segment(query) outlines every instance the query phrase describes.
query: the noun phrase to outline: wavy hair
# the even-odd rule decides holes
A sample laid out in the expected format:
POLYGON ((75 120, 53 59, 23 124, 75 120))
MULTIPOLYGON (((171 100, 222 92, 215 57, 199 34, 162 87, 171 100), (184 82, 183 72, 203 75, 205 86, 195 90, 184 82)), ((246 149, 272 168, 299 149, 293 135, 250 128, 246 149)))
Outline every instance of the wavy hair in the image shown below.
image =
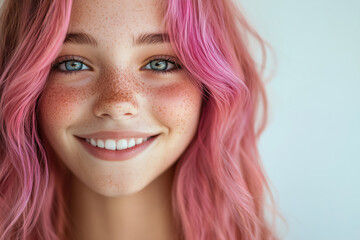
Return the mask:
MULTIPOLYGON (((266 59, 265 42, 248 23, 237 5, 230 0, 169 0, 164 3, 165 14, 163 25, 169 35, 172 46, 190 78, 203 92, 203 100, 199 124, 196 135, 177 163, 172 191, 173 212, 179 231, 179 239, 196 240, 276 240, 274 217, 272 226, 265 217, 266 196, 269 196, 272 204, 270 209, 273 217, 277 214, 269 183, 261 163, 256 142, 265 127, 267 119, 267 100, 261 73, 249 49, 249 36, 253 36, 257 40, 266 59), (257 112, 263 113, 260 127, 256 129, 257 112), (257 110, 262 106, 262 111, 257 110)), ((65 239, 69 234, 69 224, 67 202, 69 193, 65 190, 68 171, 47 160, 46 147, 40 137, 37 116, 37 106, 50 72, 51 64, 56 57, 64 40, 70 20, 72 0, 62 1, 40 0, 5 0, 0 13, 0 200, 0 240, 17 239, 28 240, 55 239, 65 239)))

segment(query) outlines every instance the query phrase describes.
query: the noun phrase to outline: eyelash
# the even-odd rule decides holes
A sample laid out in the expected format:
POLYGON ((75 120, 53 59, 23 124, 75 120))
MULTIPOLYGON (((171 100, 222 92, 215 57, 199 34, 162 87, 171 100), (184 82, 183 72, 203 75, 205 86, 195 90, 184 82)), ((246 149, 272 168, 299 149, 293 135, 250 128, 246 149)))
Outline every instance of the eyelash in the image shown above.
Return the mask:
MULTIPOLYGON (((168 74, 172 72, 176 71, 182 68, 180 64, 177 62, 175 58, 169 56, 165 56, 161 55, 162 56, 157 56, 150 59, 144 67, 151 63, 153 61, 161 60, 162 61, 166 61, 169 63, 174 64, 173 68, 169 70, 162 70, 146 69, 144 70, 149 70, 157 74, 168 74)), ((58 67, 62 64, 70 61, 74 61, 78 62, 87 66, 84 62, 85 62, 83 58, 75 56, 66 56, 58 59, 52 64, 51 68, 53 71, 57 71, 66 74, 75 74, 84 70, 67 71, 59 70, 58 67)))

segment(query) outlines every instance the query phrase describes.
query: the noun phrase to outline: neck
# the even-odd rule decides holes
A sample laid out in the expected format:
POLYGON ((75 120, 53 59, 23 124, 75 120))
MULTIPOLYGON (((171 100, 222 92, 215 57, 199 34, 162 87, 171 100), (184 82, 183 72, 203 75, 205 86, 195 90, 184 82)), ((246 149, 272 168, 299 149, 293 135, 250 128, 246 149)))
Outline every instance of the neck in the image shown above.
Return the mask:
POLYGON ((74 239, 78 240, 109 239, 107 240, 124 239, 131 239, 135 240, 146 239, 163 240, 176 239, 177 232, 172 214, 171 195, 172 181, 173 183, 174 165, 142 190, 129 196, 111 197, 100 195, 90 189, 75 177, 73 177, 72 184, 70 206, 70 215, 72 227, 71 231, 74 239))

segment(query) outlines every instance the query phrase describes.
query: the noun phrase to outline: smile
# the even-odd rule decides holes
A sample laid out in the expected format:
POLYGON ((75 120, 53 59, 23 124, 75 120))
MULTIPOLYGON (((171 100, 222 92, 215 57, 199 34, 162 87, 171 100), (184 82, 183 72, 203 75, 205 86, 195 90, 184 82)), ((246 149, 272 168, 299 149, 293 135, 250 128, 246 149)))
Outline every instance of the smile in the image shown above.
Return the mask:
POLYGON ((157 139, 159 135, 155 135, 157 136, 153 136, 146 138, 140 138, 118 139, 97 139, 81 138, 77 137, 81 144, 88 153, 94 157, 101 160, 110 161, 123 161, 131 159, 135 157, 144 151, 151 146, 153 142, 157 139))
POLYGON ((114 150, 112 151, 127 149, 141 144, 147 141, 152 137, 147 137, 149 138, 139 138, 121 139, 117 140, 111 139, 100 139, 86 138, 85 140, 93 146, 100 148, 104 148, 108 150, 114 150))

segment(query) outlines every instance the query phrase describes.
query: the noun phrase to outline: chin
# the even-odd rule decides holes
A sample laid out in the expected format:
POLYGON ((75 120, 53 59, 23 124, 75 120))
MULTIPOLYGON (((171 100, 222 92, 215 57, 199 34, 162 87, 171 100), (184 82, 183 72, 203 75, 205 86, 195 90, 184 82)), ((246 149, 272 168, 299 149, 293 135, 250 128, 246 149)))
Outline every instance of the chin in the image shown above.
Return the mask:
POLYGON ((137 193, 143 190, 149 184, 143 184, 139 183, 135 184, 121 183, 115 183, 111 181, 107 183, 103 183, 99 185, 93 186, 88 186, 88 188, 92 191, 102 196, 107 197, 122 197, 132 195, 137 193))

